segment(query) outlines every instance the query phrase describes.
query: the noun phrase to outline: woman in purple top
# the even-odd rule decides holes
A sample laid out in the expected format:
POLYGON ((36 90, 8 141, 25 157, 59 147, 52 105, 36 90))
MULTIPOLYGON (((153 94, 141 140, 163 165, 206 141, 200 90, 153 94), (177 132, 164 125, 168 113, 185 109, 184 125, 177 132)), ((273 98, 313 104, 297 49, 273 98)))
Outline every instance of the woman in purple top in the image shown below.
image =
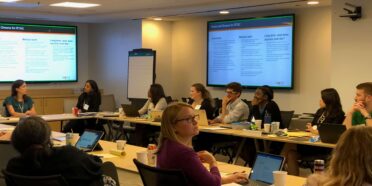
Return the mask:
POLYGON ((241 173, 229 175, 229 176, 221 178, 217 165, 217 161, 209 152, 205 151, 195 152, 192 147, 192 138, 199 133, 197 122, 198 118, 191 106, 183 103, 176 103, 167 107, 163 113, 161 125, 161 130, 158 154, 158 167, 162 168, 182 170, 186 176, 190 185, 216 186, 227 183, 236 182, 242 182, 246 181, 246 175, 241 173), (209 164, 209 170, 202 164, 204 163, 209 164))

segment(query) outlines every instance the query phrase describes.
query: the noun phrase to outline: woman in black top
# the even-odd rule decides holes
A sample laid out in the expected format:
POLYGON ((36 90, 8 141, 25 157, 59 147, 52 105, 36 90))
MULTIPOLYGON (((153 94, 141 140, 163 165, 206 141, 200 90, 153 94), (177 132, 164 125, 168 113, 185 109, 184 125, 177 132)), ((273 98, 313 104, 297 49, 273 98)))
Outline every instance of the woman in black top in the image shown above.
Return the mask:
POLYGON ((345 117, 345 113, 343 112, 341 103, 340 98, 338 93, 335 89, 331 88, 329 88, 321 91, 321 98, 319 103, 320 107, 315 114, 313 119, 312 122, 307 124, 307 126, 308 130, 314 134, 318 134, 318 130, 312 126, 319 125, 320 125, 324 123, 341 124, 343 123, 345 117))
POLYGON ((20 154, 20 156, 13 158, 8 162, 6 170, 11 173, 28 176, 37 176, 60 175, 67 181, 70 186, 99 185, 104 185, 104 182, 110 185, 116 185, 116 181, 113 181, 112 177, 117 180, 117 174, 115 169, 112 164, 102 164, 102 161, 98 157, 86 154, 85 152, 79 150, 72 146, 54 147, 50 139, 51 137, 51 131, 46 121, 39 117, 33 117, 23 118, 12 133, 11 141, 12 145, 20 154), (103 176, 103 171, 102 167, 107 165, 111 166, 114 170, 109 170, 115 172, 110 176, 103 176))
POLYGON ((190 89, 190 95, 192 99, 189 102, 190 106, 191 104, 194 109, 206 110, 207 118, 210 119, 214 119, 213 114, 214 110, 212 104, 212 100, 210 92, 205 88, 203 84, 199 83, 196 83, 192 85, 190 89))
MULTIPOLYGON (((98 112, 101 104, 101 96, 97 83, 93 80, 87 80, 84 87, 84 92, 79 96, 78 101, 76 105, 80 112, 98 112)), ((104 132, 102 125, 98 124, 96 119, 86 119, 82 120, 72 120, 64 126, 63 132, 72 132, 82 134, 86 128, 92 129, 103 130, 104 132)))
POLYGON ((101 104, 101 96, 97 83, 93 80, 87 80, 85 84, 84 91, 79 97, 78 100, 76 107, 83 112, 98 112, 101 104))
MULTIPOLYGON (((345 115, 342 109, 340 98, 338 92, 332 88, 328 88, 321 91, 321 98, 319 103, 320 107, 317 111, 312 122, 307 124, 307 127, 310 132, 317 135, 319 130, 312 126, 330 123, 333 124, 342 124, 345 115)), ((299 169, 298 160, 303 156, 314 156, 314 155, 327 157, 331 151, 329 148, 325 148, 308 146, 300 145, 295 146, 286 144, 286 149, 284 150, 284 154, 287 160, 287 170, 289 174, 294 175, 299 175, 299 169)))
POLYGON ((273 101, 274 95, 273 91, 270 87, 265 85, 257 88, 254 97, 252 101, 252 108, 250 112, 250 114, 247 121, 251 121, 254 116, 255 119, 259 119, 262 120, 262 123, 270 123, 273 121, 280 122, 280 128, 284 128, 282 121, 279 106, 275 103, 277 102, 273 101), (270 117, 265 117, 265 116, 269 116, 270 117))

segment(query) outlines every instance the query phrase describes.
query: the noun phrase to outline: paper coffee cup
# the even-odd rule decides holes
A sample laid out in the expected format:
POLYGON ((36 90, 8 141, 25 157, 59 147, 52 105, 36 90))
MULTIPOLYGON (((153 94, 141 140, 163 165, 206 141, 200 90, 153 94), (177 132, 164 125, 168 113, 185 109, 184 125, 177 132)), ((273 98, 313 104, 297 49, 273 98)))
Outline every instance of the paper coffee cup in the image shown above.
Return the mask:
POLYGON ((287 173, 286 171, 273 171, 274 185, 277 186, 284 186, 286 185, 286 181, 287 173))
POLYGON ((142 151, 144 152, 137 152, 137 160, 142 163, 144 164, 148 164, 148 158, 147 151, 142 151))
POLYGON ((117 150, 123 151, 125 147, 127 141, 125 140, 117 140, 116 142, 117 146, 117 150))
POLYGON ((264 124, 264 132, 269 133, 270 133, 271 125, 272 124, 264 124))
POLYGON ((262 120, 255 120, 255 125, 256 125, 258 130, 261 130, 262 128, 262 120))

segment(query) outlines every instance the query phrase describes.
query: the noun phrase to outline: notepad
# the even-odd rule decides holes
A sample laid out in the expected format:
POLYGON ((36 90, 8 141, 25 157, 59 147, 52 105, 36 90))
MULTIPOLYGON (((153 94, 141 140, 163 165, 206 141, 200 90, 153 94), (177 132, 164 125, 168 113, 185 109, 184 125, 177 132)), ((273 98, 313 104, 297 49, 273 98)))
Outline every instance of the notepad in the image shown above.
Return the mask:
POLYGON ((311 133, 307 132, 303 132, 299 131, 301 132, 287 132, 288 136, 291 137, 310 137, 311 135, 311 133))

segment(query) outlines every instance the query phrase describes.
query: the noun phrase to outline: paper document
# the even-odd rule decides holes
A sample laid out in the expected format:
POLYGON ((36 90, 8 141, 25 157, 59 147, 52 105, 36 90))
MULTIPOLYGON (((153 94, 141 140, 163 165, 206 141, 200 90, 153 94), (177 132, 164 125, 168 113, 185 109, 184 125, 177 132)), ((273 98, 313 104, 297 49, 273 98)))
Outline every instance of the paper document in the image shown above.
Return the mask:
POLYGON ((225 130, 228 128, 218 127, 206 127, 201 129, 212 130, 225 130))
POLYGON ((311 135, 311 133, 309 132, 304 132, 300 131, 302 132, 287 132, 287 135, 290 137, 310 137, 311 135))
POLYGON ((103 159, 114 158, 118 157, 118 156, 107 153, 98 153, 100 154, 96 153, 92 152, 93 153, 89 153, 89 154, 97 156, 103 159))

